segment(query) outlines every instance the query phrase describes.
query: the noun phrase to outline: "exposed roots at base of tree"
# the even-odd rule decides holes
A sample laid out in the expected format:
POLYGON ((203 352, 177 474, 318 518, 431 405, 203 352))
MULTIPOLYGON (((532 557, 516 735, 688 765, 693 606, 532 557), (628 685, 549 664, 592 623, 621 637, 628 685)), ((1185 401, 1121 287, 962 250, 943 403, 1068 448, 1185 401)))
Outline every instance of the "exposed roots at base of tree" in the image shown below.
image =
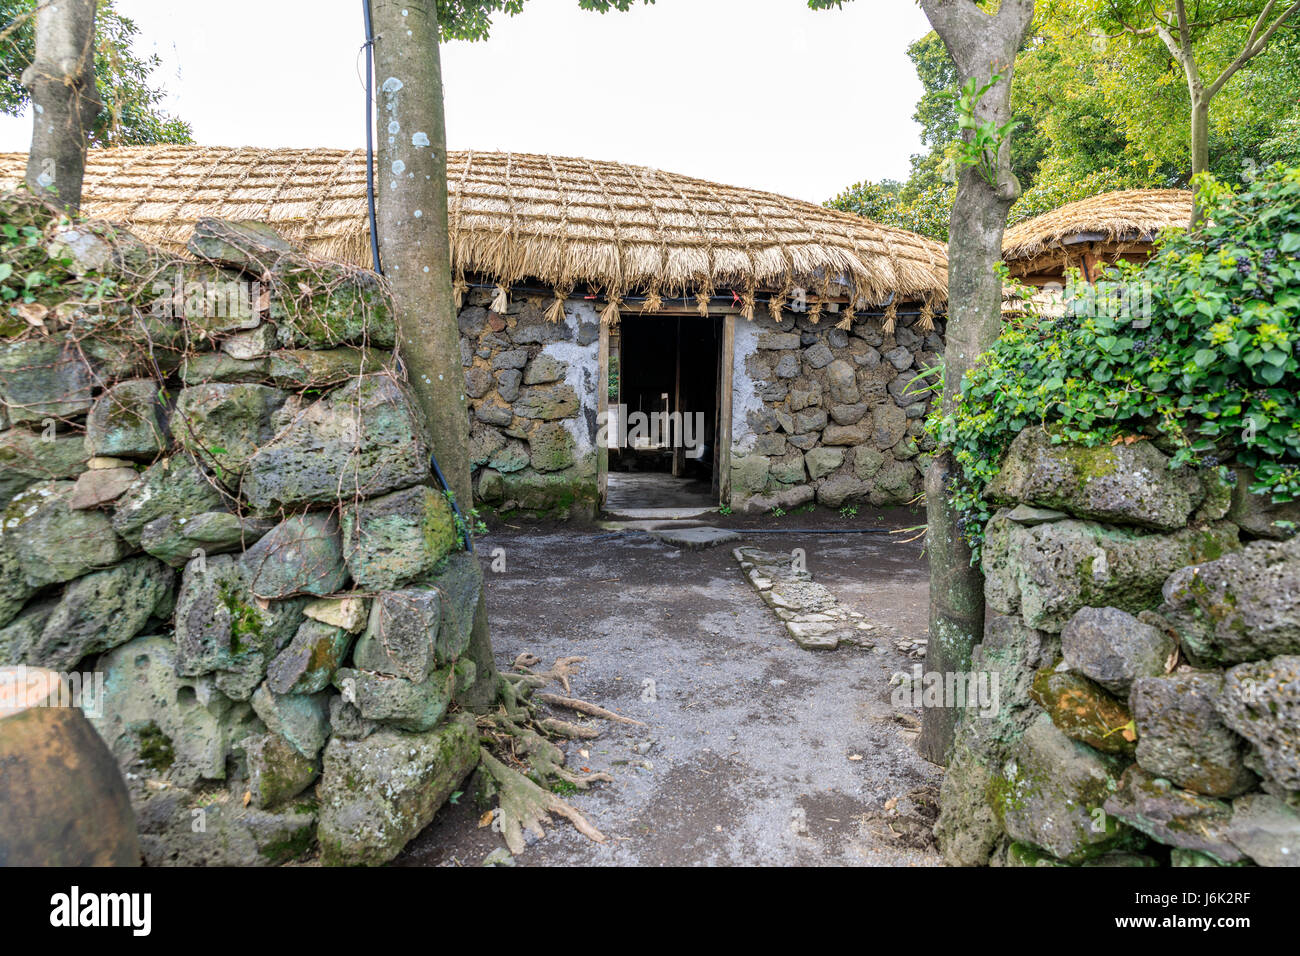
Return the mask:
POLYGON ((551 705, 571 709, 587 715, 636 726, 645 726, 643 722, 619 715, 606 709, 582 700, 547 693, 538 695, 539 699, 551 705))
MULTIPOLYGON (((537 659, 521 654, 514 664, 525 673, 503 673, 498 687, 498 704, 494 710, 477 718, 481 746, 481 765, 489 797, 496 795, 499 804, 493 827, 500 830, 511 853, 517 855, 525 849, 524 831, 530 831, 539 839, 545 836, 544 826, 553 814, 565 818, 581 833, 599 844, 607 838, 557 793, 588 789, 595 782, 614 782, 607 773, 580 773, 566 768, 564 751, 553 739, 592 739, 604 732, 601 728, 538 715, 530 697, 534 690, 558 680, 567 690, 572 668, 581 658, 562 658, 550 672, 533 673, 527 670, 537 659)), ((627 720, 589 703, 581 712, 610 719, 627 720)), ((546 701, 554 695, 537 695, 546 701)))
POLYGON ((493 783, 498 797, 500 828, 508 849, 516 856, 525 849, 524 830, 532 831, 539 839, 545 836, 544 824, 549 822, 551 814, 558 814, 569 820, 578 831, 597 843, 605 843, 607 838, 569 804, 554 793, 546 790, 523 774, 506 766, 484 748, 481 752, 482 766, 493 783))

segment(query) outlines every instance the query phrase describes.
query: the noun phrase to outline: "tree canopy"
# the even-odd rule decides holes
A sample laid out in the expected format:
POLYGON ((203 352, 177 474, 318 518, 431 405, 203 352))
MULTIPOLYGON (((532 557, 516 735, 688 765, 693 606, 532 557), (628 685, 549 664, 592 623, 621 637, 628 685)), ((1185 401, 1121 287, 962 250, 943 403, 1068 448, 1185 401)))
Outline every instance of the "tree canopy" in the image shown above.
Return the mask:
MULTIPOLYGON (((441 37, 444 41, 455 39, 474 41, 487 39, 490 33, 492 15, 498 13, 514 16, 523 11, 526 0, 441 0, 438 4, 438 17, 441 37)), ((577 0, 580 9, 603 13, 613 10, 626 11, 639 2, 652 5, 655 0, 577 0)))
MULTIPOLYGON (((112 0, 99 0, 95 25, 95 68, 97 93, 103 106, 90 134, 90 146, 99 147, 193 142, 191 125, 159 108, 163 90, 151 83, 151 76, 161 62, 157 55, 137 56, 130 47, 139 30, 134 21, 116 12, 112 0)), ((30 92, 19 80, 35 56, 35 12, 39 0, 0 0, 0 112, 18 116, 30 103, 30 92)))
MULTIPOLYGON (((1013 168, 1025 191, 1010 213, 1010 222, 1020 221, 1069 202, 1111 189, 1188 186, 1192 170, 1190 150, 1191 99, 1184 70, 1151 28, 1151 4, 1116 0, 1040 0, 1033 30, 1016 61, 1012 103, 1019 126, 1013 139, 1013 168)), ((1300 24, 1285 22, 1262 50, 1226 79, 1208 114, 1209 170, 1222 180, 1242 181, 1273 162, 1300 163, 1300 24)), ((948 170, 957 133, 951 110, 956 90, 951 64, 937 36, 928 33, 907 51, 925 89, 914 113, 926 151, 913 156, 907 181, 858 182, 826 204, 945 240, 954 187, 948 170)), ((1192 5, 1194 52, 1203 75, 1213 81, 1239 54, 1267 0, 1202 0, 1192 5)))

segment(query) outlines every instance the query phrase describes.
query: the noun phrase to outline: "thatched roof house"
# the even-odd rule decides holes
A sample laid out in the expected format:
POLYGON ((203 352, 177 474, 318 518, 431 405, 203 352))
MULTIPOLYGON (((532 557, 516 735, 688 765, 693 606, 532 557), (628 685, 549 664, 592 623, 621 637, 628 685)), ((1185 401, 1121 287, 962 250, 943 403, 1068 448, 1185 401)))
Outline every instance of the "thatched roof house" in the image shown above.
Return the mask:
POLYGON ((1011 275, 1027 284, 1039 286, 1062 282, 1067 268, 1078 268, 1088 282, 1093 280, 1099 267, 1120 260, 1143 261, 1152 254, 1155 237, 1165 228, 1187 226, 1192 212, 1192 192, 1180 190, 1128 190, 1105 193, 1065 205, 1008 229, 1004 237, 1003 254, 1011 275))
MULTIPOLYGON (((943 298, 946 287, 946 254, 942 244, 842 212, 773 194, 727 186, 622 163, 529 154, 455 151, 448 154, 449 222, 457 273, 478 274, 506 284, 530 278, 557 288, 581 283, 614 293, 680 294, 728 289, 777 292, 797 286, 814 290, 830 278, 852 288, 864 302, 882 302, 894 294, 943 298)), ((126 223, 144 237, 181 252, 197 219, 205 216, 266 222, 320 257, 370 267, 364 151, 167 146, 91 150, 85 171, 84 204, 89 215, 126 223)), ((0 154, 0 183, 20 181, 26 154, 0 154)))
MULTIPOLYGON (((867 498, 878 504, 903 503, 919 491, 927 440, 921 425, 929 392, 906 387, 942 351, 942 307, 947 291, 945 246, 856 216, 773 194, 618 163, 539 155, 463 151, 448 156, 449 221, 478 494, 487 502, 539 511, 585 503, 605 494, 606 474, 622 459, 640 469, 661 467, 680 477, 697 470, 712 502, 760 508, 867 498), (701 433, 690 449, 674 436, 625 436, 628 416, 638 413, 702 417, 701 433), (601 412, 623 408, 612 438, 600 430, 601 412)), ((320 257, 371 267, 363 151, 164 146, 91 151, 86 168, 82 209, 181 253, 200 217, 263 221, 320 257)), ((0 189, 20 182, 26 156, 0 153, 0 189)))

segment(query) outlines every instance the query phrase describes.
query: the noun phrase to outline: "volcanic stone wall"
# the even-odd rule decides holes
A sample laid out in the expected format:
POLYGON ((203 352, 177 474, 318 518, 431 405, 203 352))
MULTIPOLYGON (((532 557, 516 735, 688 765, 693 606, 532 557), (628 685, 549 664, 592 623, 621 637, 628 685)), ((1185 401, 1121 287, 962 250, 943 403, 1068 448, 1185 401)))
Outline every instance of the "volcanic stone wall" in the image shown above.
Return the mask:
MULTIPOLYGON (((856 319, 847 330, 836 328, 837 315, 825 312, 818 321, 788 310, 779 324, 767 314, 735 322, 730 506, 737 510, 764 511, 814 502, 836 508, 853 501, 889 506, 906 504, 917 497, 934 443, 923 429, 931 395, 920 372, 935 365, 943 350, 942 321, 931 316, 928 329, 904 309, 887 324, 880 317, 856 319)), ((580 298, 565 301, 563 321, 548 321, 545 299, 520 297, 499 313, 491 309, 492 294, 472 291, 459 315, 466 393, 471 415, 471 452, 477 500, 501 510, 554 515, 591 515, 596 508, 599 315, 593 303, 580 298)))
POLYGON ((597 429, 599 318, 592 303, 577 298, 565 301, 563 320, 549 321, 544 312, 547 303, 535 298, 516 298, 500 313, 490 310, 491 294, 471 291, 457 317, 467 402, 470 410, 471 455, 477 500, 502 511, 520 510, 546 516, 594 516, 597 499, 597 429))
POLYGON ((946 862, 962 865, 1296 865, 1300 857, 1300 538, 1294 538, 1296 506, 1278 507, 1248 492, 1248 474, 1226 483, 1216 471, 1171 470, 1169 458, 1150 440, 1095 449, 1055 444, 1040 427, 1018 435, 986 495, 1001 507, 985 528, 984 559, 986 609, 984 640, 974 651, 970 672, 997 677, 998 707, 966 710, 942 789, 937 834, 946 862))
POLYGON ((837 328, 838 315, 824 312, 816 322, 809 316, 786 312, 780 324, 764 311, 751 322, 736 320, 733 378, 733 426, 729 506, 738 511, 788 509, 813 502, 835 509, 854 501, 880 506, 906 504, 919 494, 934 443, 923 428, 931 397, 920 372, 935 365, 943 350, 943 321, 931 318, 929 328, 902 309, 891 321, 871 316, 853 320, 848 329, 837 328))
POLYGON ((0 221, 15 228, 0 249, 0 279, 40 273, 36 283, 6 281, 0 313, 0 664, 37 665, 79 676, 83 707, 119 761, 131 790, 147 863, 268 864, 303 857, 319 847, 325 863, 381 863, 397 854, 478 761, 478 742, 472 719, 446 716, 453 699, 475 681, 474 664, 464 656, 483 578, 445 495, 431 483, 424 424, 393 358, 394 324, 384 283, 370 272, 315 262, 265 227, 204 220, 188 246, 196 259, 178 260, 105 223, 63 221, 28 197, 0 197, 0 221))

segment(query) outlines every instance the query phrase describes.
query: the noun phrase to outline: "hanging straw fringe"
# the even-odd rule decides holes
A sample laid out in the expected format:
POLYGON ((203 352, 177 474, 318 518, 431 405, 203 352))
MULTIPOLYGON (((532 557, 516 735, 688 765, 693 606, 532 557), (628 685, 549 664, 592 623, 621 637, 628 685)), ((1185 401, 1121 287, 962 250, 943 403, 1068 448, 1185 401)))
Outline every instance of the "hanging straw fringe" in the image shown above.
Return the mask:
POLYGON ((807 314, 810 323, 815 324, 819 323, 823 307, 823 299, 819 296, 815 296, 812 303, 808 309, 807 314))
POLYGON ((696 305, 697 313, 702 317, 708 318, 709 313, 709 308, 711 300, 711 293, 707 291, 702 291, 696 293, 696 305))
POLYGON ((928 333, 934 331, 933 312, 929 299, 923 301, 918 322, 918 328, 922 331, 928 333))
POLYGON ((897 308, 895 302, 891 302, 887 307, 884 314, 882 325, 882 330, 884 334, 893 334, 895 329, 897 308))
POLYGON ((470 290, 470 287, 463 275, 458 275, 453 283, 453 292, 454 308, 458 311, 462 308, 464 297, 470 290))
POLYGON ((847 331, 851 330, 852 323, 855 317, 855 311, 851 300, 845 307, 842 318, 835 326, 836 329, 847 331))
POLYGON ((811 323, 815 324, 819 323, 822 314, 826 303, 830 297, 830 284, 828 275, 824 275, 821 280, 818 289, 818 294, 814 297, 814 301, 809 311, 809 319, 811 323))
POLYGON ((600 320, 603 325, 611 327, 619 324, 620 314, 620 310, 622 303, 622 297, 616 294, 610 296, 606 305, 600 314, 600 320))
POLYGON ((495 293, 490 306, 490 310, 500 315, 506 314, 509 306, 509 296, 507 288, 503 285, 498 284, 495 289, 495 293))
POLYGON ((754 321, 755 294, 753 288, 747 288, 741 295, 741 309, 740 313, 742 317, 749 321, 754 321))
POLYGON ((547 321, 553 323, 557 323, 561 321, 565 318, 564 305, 566 297, 558 288, 555 292, 555 297, 551 304, 546 311, 544 316, 547 321))
POLYGON ((768 307, 770 316, 776 323, 781 324, 783 317, 782 309, 783 310, 787 296, 786 291, 776 295, 769 296, 768 307))
POLYGON ((657 312, 661 310, 663 305, 660 293, 657 288, 651 288, 647 294, 646 299, 641 308, 641 312, 657 312))

